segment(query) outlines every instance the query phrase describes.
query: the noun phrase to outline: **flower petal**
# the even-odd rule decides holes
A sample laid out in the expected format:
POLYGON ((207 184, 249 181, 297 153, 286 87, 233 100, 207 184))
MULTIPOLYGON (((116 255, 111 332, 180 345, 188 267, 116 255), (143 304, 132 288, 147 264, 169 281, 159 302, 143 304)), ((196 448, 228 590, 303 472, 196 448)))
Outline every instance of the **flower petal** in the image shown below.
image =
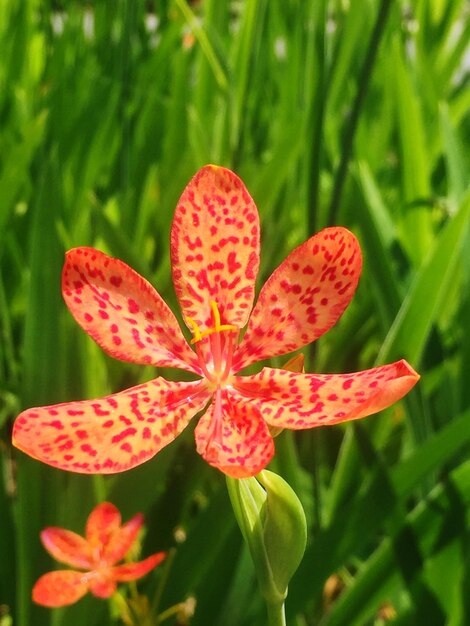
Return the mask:
POLYGON ((161 449, 175 439, 188 423, 191 418, 207 404, 210 394, 203 381, 187 382, 169 382, 161 377, 149 382, 101 399, 67 403, 27 410, 20 414, 14 423, 13 436, 14 445, 31 456, 56 467, 81 473, 114 473, 135 467, 152 457, 161 449))
POLYGON ((54 608, 73 604, 85 595, 89 589, 86 573, 70 570, 57 570, 41 576, 35 584, 32 591, 32 597, 33 601, 45 607, 54 608))
POLYGON ((176 367, 199 373, 196 357, 184 338, 176 318, 156 290, 146 280, 124 263, 92 248, 82 247, 68 250, 62 276, 62 290, 65 301, 75 319, 90 336, 111 356, 126 361, 163 367, 176 367))
POLYGON ((94 553, 93 555, 96 563, 99 563, 104 557, 106 547, 111 538, 120 530, 121 522, 121 515, 119 510, 111 502, 103 502, 94 508, 88 517, 86 527, 86 536, 88 544, 94 553))
POLYGON ((103 550, 103 556, 107 563, 113 565, 123 559, 134 543, 143 524, 144 518, 141 513, 137 513, 134 517, 113 533, 103 550))
POLYGON ((253 305, 255 282, 259 266, 259 218, 257 208, 241 180, 231 171, 221 167, 210 165, 203 168, 192 178, 182 195, 176 208, 171 233, 171 253, 173 277, 175 288, 185 320, 192 318, 202 330, 213 327, 211 301, 216 301, 221 317, 222 324, 232 324, 240 328, 244 327, 253 305))
POLYGON ((88 542, 81 536, 71 531, 56 527, 49 527, 41 531, 40 535, 43 545, 53 558, 62 563, 75 567, 86 569, 91 568, 91 557, 88 542))
POLYGON ((362 266, 361 251, 357 240, 351 232, 341 227, 325 228, 293 250, 274 272, 262 288, 243 339, 234 357, 233 368, 237 371, 256 361, 291 352, 315 340, 335 324, 349 303, 357 286, 362 266))
POLYGON ((226 474, 235 478, 242 478, 253 476, 263 469, 270 461, 274 453, 274 444, 268 428, 254 405, 239 400, 236 394, 229 394, 225 391, 220 394, 220 404, 215 400, 199 421, 195 431, 197 450, 209 464, 217 468, 226 474))
POLYGON ((394 363, 355 373, 326 375, 301 374, 278 369, 265 368, 255 375, 237 378, 236 389, 245 396, 245 402, 254 405, 268 424, 281 428, 302 429, 333 424, 363 417, 381 411, 400 399, 416 384, 420 377, 406 361, 402 360, 394 363))
POLYGON ((112 568, 106 568, 89 573, 89 588, 92 594, 99 598, 104 599, 111 597, 116 590, 117 585, 114 577, 112 568))
POLYGON ((113 577, 118 582, 127 582, 141 578, 161 563, 166 558, 167 554, 166 552, 159 552, 141 561, 134 563, 128 563, 112 568, 113 577))

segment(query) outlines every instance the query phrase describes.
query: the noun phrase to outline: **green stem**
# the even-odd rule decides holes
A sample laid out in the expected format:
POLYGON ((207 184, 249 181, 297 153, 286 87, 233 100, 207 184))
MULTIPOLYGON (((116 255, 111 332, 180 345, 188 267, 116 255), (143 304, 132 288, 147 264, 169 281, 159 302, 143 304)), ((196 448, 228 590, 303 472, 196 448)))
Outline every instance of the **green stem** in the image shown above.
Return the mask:
POLYGON ((269 626, 286 626, 286 623, 284 607, 284 603, 267 603, 268 621, 269 626))
POLYGON ((173 564, 174 559, 176 555, 176 550, 173 548, 169 550, 165 565, 162 572, 160 579, 159 584, 155 592, 151 605, 149 614, 151 619, 155 619, 158 612, 161 601, 166 584, 167 584, 171 568, 173 564))
POLYGON ((106 485, 105 480, 103 475, 94 474, 92 478, 92 483, 94 492, 95 500, 98 504, 106 500, 107 494, 106 485))
POLYGON ((174 615, 178 614, 184 607, 185 603, 177 603, 177 604, 171 607, 170 607, 158 615, 157 620, 157 621, 153 623, 159 624, 168 619, 174 615))

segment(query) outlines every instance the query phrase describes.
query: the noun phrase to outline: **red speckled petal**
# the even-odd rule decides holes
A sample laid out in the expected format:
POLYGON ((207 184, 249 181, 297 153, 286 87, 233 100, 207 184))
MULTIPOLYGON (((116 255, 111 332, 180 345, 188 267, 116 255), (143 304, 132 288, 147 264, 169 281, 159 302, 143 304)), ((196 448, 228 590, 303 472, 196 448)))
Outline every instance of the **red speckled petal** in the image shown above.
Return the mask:
POLYGON ((383 410, 404 396, 419 381, 419 376, 407 362, 403 360, 391 364, 351 374, 327 375, 301 374, 277 369, 265 368, 256 375, 237 378, 236 387, 245 397, 245 402, 255 405, 264 419, 271 425, 282 428, 301 429, 324 425, 328 425, 364 417, 383 410))
POLYGON ((292 251, 281 265, 275 270, 262 289, 242 342, 234 356, 233 368, 236 372, 253 362, 291 352, 315 340, 335 324, 349 303, 357 286, 362 266, 361 252, 355 236, 344 228, 336 227, 322 230, 292 251))
POLYGON ((68 530, 56 527, 48 527, 40 533, 41 540, 44 546, 53 558, 62 563, 75 567, 86 569, 91 568, 91 556, 88 543, 84 538, 73 532, 68 530))
POLYGON ((118 509, 112 503, 104 502, 94 508, 88 517, 86 525, 86 536, 87 540, 96 562, 100 561, 104 558, 106 547, 109 542, 120 529, 121 521, 121 515, 118 509))
POLYGON ((139 562, 120 565, 113 568, 112 571, 114 579, 118 582, 127 582, 141 578, 161 563, 166 558, 167 554, 164 552, 160 552, 149 557, 139 562))
POLYGON ((230 394, 222 391, 220 395, 220 405, 214 400, 206 413, 201 418, 195 430, 197 450, 209 464, 217 468, 229 476, 236 478, 243 478, 255 475, 268 464, 274 453, 274 444, 266 423, 262 420, 256 407, 252 404, 240 401, 237 394, 230 394))
POLYGON ((113 473, 129 469, 143 463, 176 438, 192 417, 206 405, 211 395, 203 381, 187 382, 169 382, 161 377, 149 382, 101 399, 67 403, 26 410, 15 421, 13 432, 13 445, 35 458, 58 468, 81 473, 113 473))
POLYGON ((84 596, 89 589, 89 585, 86 575, 81 572, 69 570, 58 570, 46 574, 40 577, 34 586, 32 592, 32 598, 34 602, 46 607, 53 608, 70 605, 76 602, 84 596))
POLYGON ((214 300, 217 304, 223 324, 232 324, 240 328, 244 327, 253 305, 255 282, 259 266, 259 218, 257 208, 241 180, 231 171, 221 167, 210 165, 201 169, 191 180, 182 195, 176 208, 171 233, 171 254, 174 285, 185 319, 190 317, 203 329, 213 327, 210 302, 214 300))
POLYGON ((138 513, 134 517, 113 533, 103 550, 103 556, 108 564, 113 565, 123 559, 134 543, 143 524, 144 520, 142 513, 138 513))
POLYGON ((103 568, 103 569, 94 571, 89 573, 89 586, 90 592, 98 598, 105 599, 111 597, 116 590, 117 586, 113 573, 112 568, 103 568))
POLYGON ((196 357, 184 338, 175 316, 152 285, 124 263, 97 250, 83 247, 70 250, 67 254, 62 276, 62 290, 65 301, 75 319, 90 336, 112 357, 126 361, 163 367, 176 367, 199 373, 196 357))

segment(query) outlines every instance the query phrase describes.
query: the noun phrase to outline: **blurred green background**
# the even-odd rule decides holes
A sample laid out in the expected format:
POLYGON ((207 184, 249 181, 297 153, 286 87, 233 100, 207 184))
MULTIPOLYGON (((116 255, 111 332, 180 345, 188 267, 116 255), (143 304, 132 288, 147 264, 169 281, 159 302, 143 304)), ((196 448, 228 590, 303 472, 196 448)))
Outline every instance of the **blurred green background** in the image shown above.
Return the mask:
MULTIPOLYGON (((289 626, 362 626, 371 624, 470 625, 470 382, 470 270, 469 235, 470 37, 469 4, 464 0, 206 0, 95 0, 0 0, 0 408, 2 480, 0 486, 0 625, 5 626, 105 626, 113 622, 105 603, 90 596, 69 609, 51 611, 31 605, 31 587, 40 574, 56 567, 39 543, 39 530, 50 524, 82 532, 90 508, 105 497, 120 507, 126 520, 138 510, 146 514, 147 530, 141 553, 177 547, 161 599, 161 609, 193 595, 197 604, 192 626, 264 626, 266 618, 249 558, 229 504, 224 477, 196 455, 192 428, 143 467, 111 477, 78 476, 49 468, 12 449, 9 441, 13 417, 27 406, 100 396, 155 377, 156 371, 111 360, 75 325, 60 296, 60 275, 66 248, 90 244, 128 263, 150 280, 177 312, 169 265, 169 229, 175 204, 186 183, 199 167, 209 162, 231 167, 242 177, 259 207, 262 223, 261 283, 293 247, 327 224, 346 225, 360 238, 365 264, 357 295, 339 323, 306 352, 308 372, 348 372, 405 357, 423 375, 420 383, 403 402, 360 423, 279 436, 273 468, 287 479, 303 502, 309 522, 309 545, 286 600, 289 626)), ((150 598, 163 574, 157 570, 138 585, 150 598)))

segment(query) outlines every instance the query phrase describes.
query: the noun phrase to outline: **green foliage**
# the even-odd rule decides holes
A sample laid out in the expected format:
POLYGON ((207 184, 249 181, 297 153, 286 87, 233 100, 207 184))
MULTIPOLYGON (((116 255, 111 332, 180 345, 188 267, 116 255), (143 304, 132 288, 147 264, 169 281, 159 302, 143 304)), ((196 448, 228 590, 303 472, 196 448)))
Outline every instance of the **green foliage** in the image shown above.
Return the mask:
POLYGON ((197 602, 191 625, 264 626, 265 606, 256 590, 254 569, 235 522, 222 476, 197 457, 191 428, 149 463, 124 474, 103 478, 66 474, 29 459, 10 446, 10 425, 17 412, 28 406, 103 395, 154 377, 154 371, 111 360, 74 324, 60 296, 60 276, 64 250, 75 245, 92 245, 123 259, 149 279, 176 311, 169 266, 169 232, 174 206, 189 177, 209 161, 235 168, 251 192, 262 214, 262 281, 293 247, 333 219, 358 234, 364 254, 364 270, 357 294, 340 322, 307 353, 307 371, 346 372, 405 356, 422 374, 421 382, 405 402, 358 424, 278 436, 273 468, 292 485, 306 509, 309 537, 306 555, 290 584, 286 607, 289 625, 381 624, 380 610, 387 606, 396 624, 470 624, 468 537, 470 501, 469 285, 469 159, 465 148, 470 130, 470 97, 468 63, 469 25, 465 0, 366 1, 168 0, 109 0, 54 2, 0 0, 0 544, 0 623, 21 626, 105 625, 113 623, 105 604, 92 597, 59 612, 32 606, 30 595, 33 582, 53 565, 39 543, 39 531, 48 524, 80 531, 93 504, 105 497, 116 503, 126 519, 139 510, 146 514, 148 529, 142 553, 175 547, 175 556, 165 574, 158 569, 138 585, 151 598, 162 582, 158 605, 161 611, 192 596, 197 602))

